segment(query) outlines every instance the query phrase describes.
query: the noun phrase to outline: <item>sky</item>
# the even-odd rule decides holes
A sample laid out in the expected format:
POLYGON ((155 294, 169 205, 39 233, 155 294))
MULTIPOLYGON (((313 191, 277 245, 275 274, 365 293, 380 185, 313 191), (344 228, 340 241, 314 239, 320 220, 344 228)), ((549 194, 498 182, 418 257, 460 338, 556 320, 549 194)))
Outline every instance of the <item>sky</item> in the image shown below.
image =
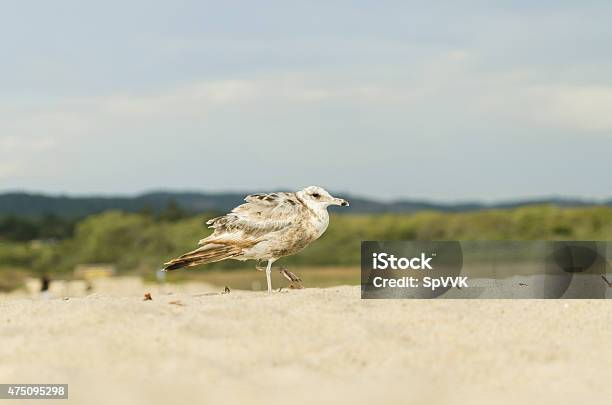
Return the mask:
POLYGON ((387 200, 404 198, 444 201, 495 201, 550 196, 603 199, 612 197, 612 4, 608 2, 544 1, 455 2, 369 1, 119 1, 89 2, 56 0, 52 2, 26 1, 0 3, 0 192, 20 190, 59 194, 134 194, 150 190, 257 191, 292 190, 315 184, 340 192, 387 200))

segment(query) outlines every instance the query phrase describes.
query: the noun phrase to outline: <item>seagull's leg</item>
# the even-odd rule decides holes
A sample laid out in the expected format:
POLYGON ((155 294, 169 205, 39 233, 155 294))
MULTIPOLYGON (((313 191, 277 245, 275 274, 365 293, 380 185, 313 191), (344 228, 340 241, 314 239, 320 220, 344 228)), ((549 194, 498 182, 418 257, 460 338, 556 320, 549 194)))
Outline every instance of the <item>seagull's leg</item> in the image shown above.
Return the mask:
POLYGON ((267 286, 268 292, 269 293, 273 292, 272 291, 271 280, 271 268, 272 264, 274 261, 273 259, 269 259, 268 262, 266 269, 267 286))
POLYGON ((304 288, 303 287, 301 278, 294 273, 290 271, 286 268, 281 266, 280 271, 281 275, 283 275, 290 283, 289 288, 300 289, 304 288))

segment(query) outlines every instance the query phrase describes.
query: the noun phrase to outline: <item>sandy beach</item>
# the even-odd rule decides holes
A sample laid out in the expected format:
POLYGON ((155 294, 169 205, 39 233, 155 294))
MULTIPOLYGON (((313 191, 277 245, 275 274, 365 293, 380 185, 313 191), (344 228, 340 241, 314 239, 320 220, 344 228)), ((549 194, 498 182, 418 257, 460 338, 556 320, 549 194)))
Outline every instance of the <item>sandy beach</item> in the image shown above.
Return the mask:
POLYGON ((519 402, 608 404, 612 395, 612 303, 604 300, 361 300, 359 287, 339 287, 323 289, 285 290, 268 295, 263 292, 232 291, 228 294, 216 294, 218 288, 192 283, 160 288, 135 281, 115 279, 96 289, 96 293, 80 298, 40 300, 17 295, 0 297, 0 381, 7 383, 69 383, 69 403, 105 404, 228 403, 403 403, 435 404, 458 403, 515 403, 519 402), (150 292, 153 300, 143 301, 143 293, 150 292))

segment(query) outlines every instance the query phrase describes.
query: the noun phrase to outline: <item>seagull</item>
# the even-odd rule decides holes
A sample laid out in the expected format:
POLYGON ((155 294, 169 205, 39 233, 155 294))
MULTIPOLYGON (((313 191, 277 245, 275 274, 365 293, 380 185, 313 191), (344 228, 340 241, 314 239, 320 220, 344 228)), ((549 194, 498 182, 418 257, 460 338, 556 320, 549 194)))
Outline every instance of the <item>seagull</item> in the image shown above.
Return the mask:
POLYGON ((271 266, 279 258, 297 253, 321 236, 329 225, 329 216, 327 209, 330 205, 349 206, 346 200, 334 197, 321 187, 310 186, 296 192, 277 192, 266 194, 254 194, 246 196, 245 203, 233 209, 229 214, 208 220, 207 225, 214 230, 211 235, 199 241, 198 248, 164 264, 164 271, 172 270, 230 259, 239 260, 257 260, 257 269, 261 270, 259 263, 267 260, 266 274, 268 294, 272 291, 271 278, 271 266))

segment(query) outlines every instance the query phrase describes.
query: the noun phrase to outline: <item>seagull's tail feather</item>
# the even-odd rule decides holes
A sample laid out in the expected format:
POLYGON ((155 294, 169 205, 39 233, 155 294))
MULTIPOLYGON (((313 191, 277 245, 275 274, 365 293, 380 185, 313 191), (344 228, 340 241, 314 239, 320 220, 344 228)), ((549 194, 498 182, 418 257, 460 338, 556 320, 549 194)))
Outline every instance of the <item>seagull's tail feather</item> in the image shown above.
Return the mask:
POLYGON ((216 262, 237 256, 242 252, 242 248, 237 246, 214 244, 207 244, 195 250, 182 255, 164 264, 164 270, 168 271, 186 267, 190 267, 208 263, 216 262))

